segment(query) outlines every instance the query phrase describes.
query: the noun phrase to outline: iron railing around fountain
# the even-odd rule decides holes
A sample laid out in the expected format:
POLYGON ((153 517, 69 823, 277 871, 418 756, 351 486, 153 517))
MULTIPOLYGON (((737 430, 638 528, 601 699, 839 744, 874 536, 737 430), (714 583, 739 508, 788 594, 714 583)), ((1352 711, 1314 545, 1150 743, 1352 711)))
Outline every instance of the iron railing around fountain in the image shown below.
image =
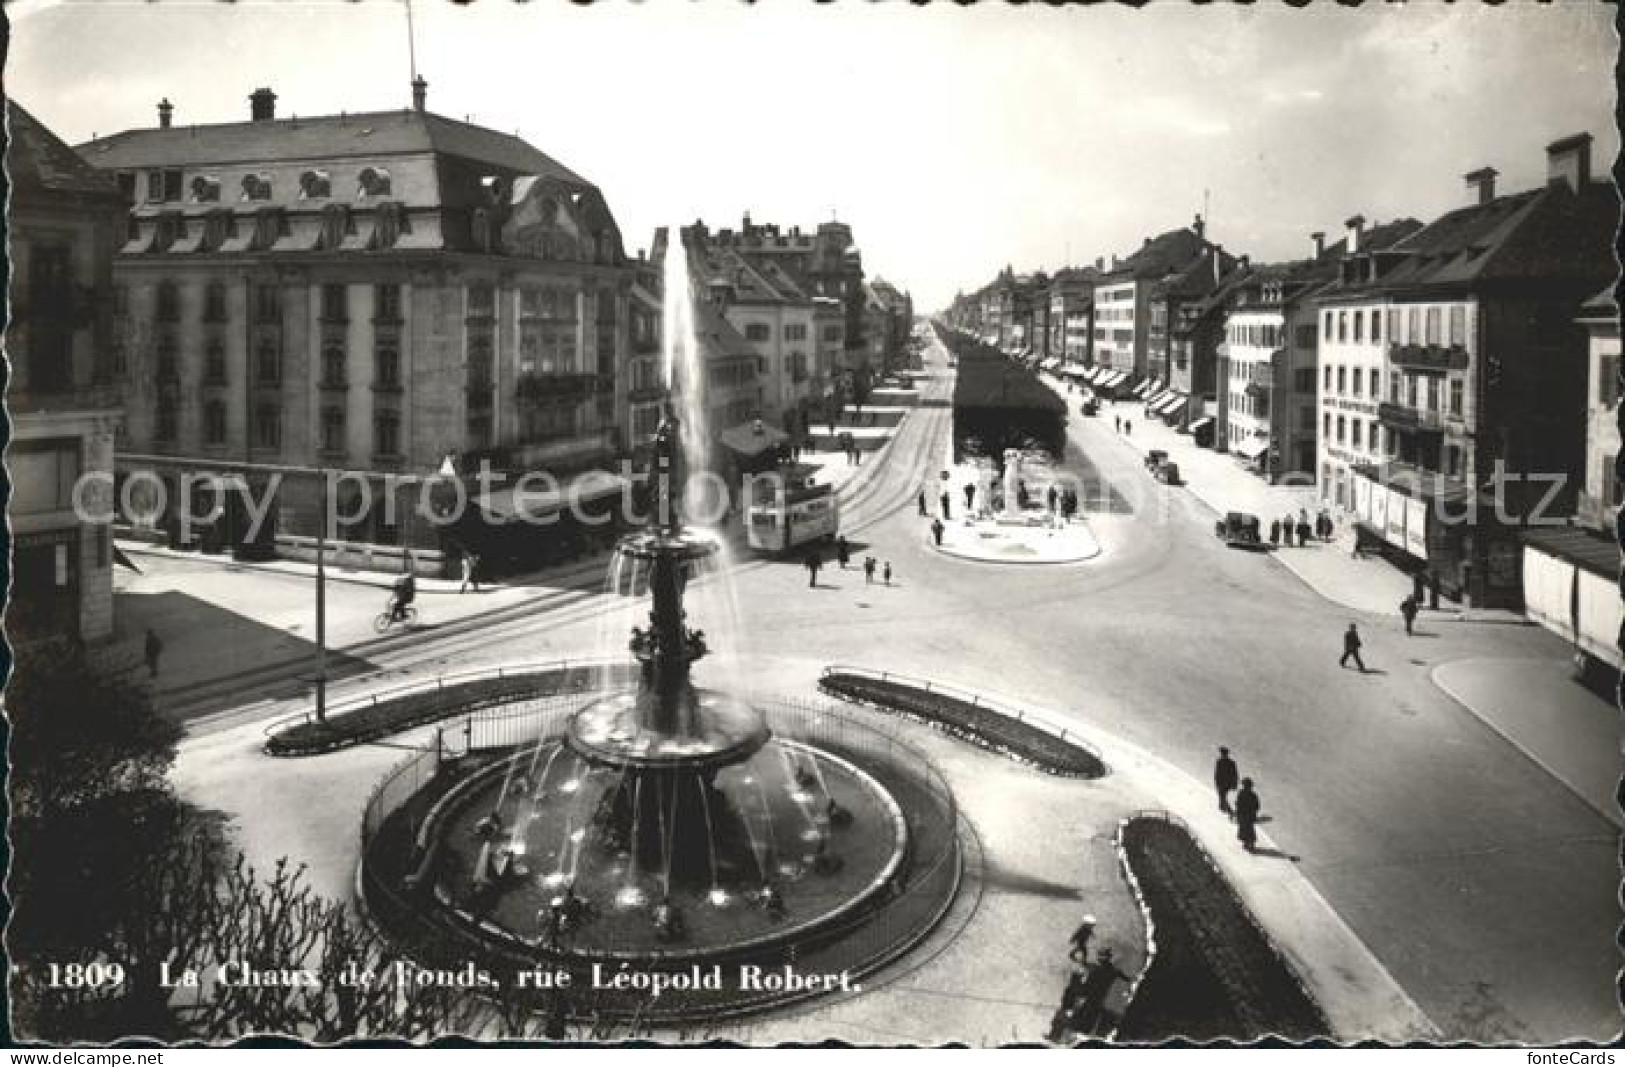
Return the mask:
POLYGON ((1103 766, 1107 766, 1099 750, 1073 729, 1069 729, 1057 714, 1032 708, 1023 708, 990 698, 982 694, 938 681, 918 678, 903 674, 850 665, 840 664, 826 667, 821 673, 821 679, 843 673, 882 682, 892 682, 913 687, 928 693, 938 693, 1009 718, 1055 737, 1086 752, 1103 766))

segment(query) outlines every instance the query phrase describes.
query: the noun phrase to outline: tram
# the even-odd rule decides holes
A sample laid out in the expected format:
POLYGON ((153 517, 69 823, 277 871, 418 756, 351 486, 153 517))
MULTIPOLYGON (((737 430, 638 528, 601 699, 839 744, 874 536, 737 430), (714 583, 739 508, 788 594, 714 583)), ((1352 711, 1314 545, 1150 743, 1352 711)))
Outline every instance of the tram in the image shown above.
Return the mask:
POLYGON ((763 552, 782 553, 807 544, 833 541, 839 530, 838 504, 832 486, 812 481, 818 469, 810 465, 789 463, 770 471, 746 476, 744 480, 745 517, 748 543, 752 549, 763 552))

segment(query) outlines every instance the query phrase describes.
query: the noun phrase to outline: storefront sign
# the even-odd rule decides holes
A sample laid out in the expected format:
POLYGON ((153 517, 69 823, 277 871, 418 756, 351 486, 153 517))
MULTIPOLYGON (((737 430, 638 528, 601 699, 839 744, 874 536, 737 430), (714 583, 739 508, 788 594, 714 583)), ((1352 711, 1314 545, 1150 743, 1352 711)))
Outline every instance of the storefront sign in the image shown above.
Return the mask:
POLYGON ((1408 499, 1406 506, 1405 541, 1405 551, 1420 559, 1425 560, 1429 559, 1427 532, 1428 513, 1429 509, 1425 501, 1418 499, 1408 499))

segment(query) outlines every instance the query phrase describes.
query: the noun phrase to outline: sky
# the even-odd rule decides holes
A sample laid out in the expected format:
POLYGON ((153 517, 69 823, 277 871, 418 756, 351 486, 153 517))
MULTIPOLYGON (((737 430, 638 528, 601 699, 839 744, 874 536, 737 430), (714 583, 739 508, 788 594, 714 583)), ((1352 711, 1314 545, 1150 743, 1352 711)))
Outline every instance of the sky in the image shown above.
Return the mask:
MULTIPOLYGON (((703 219, 715 229, 752 220, 808 227, 836 216, 852 226, 867 270, 911 291, 920 310, 935 310, 1012 264, 1019 273, 1132 253, 1151 235, 1189 223, 1207 201, 1210 238, 1259 262, 1307 255, 1313 230, 1339 234, 1347 217, 1428 219, 1469 201, 1462 175, 1492 165, 1505 192, 1545 182, 1545 144, 1580 131, 1597 136, 1594 158, 1605 167, 1620 147, 1613 119, 1614 9, 1588 0, 1451 4, 1191 6, 1180 0, 1155 0, 1147 8, 865 3, 608 0, 598 3, 415 0, 411 8, 418 71, 429 81, 429 110, 518 134, 603 189, 631 253, 650 245, 654 227, 703 219)), ((4 88, 69 143, 155 123, 159 98, 174 102, 176 125, 246 120, 249 93, 263 84, 278 92, 278 115, 402 108, 410 104, 407 6, 400 0, 157 0, 24 0, 7 5, 13 28, 4 88)))

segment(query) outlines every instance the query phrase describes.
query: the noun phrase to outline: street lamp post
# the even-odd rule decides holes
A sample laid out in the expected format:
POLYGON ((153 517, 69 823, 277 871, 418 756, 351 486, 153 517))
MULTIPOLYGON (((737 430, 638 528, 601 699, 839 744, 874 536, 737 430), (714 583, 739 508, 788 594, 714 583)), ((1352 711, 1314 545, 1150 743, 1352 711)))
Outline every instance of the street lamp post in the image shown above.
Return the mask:
POLYGON ((315 715, 318 722, 326 723, 326 681, 325 607, 325 538, 328 515, 327 473, 324 467, 319 473, 320 481, 318 489, 320 498, 316 556, 316 629, 317 663, 315 686, 315 715))

